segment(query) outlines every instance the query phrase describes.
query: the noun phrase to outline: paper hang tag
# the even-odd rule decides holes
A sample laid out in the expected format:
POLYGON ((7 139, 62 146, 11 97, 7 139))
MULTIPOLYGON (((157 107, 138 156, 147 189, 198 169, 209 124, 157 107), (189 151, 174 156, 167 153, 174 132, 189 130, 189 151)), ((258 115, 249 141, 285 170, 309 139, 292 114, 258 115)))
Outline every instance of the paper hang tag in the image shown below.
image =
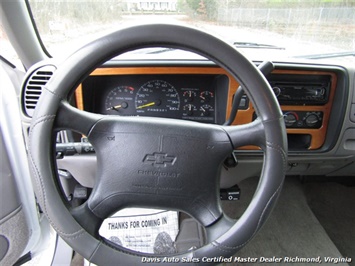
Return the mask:
POLYGON ((176 253, 175 242, 174 242, 179 231, 178 212, 152 209, 128 208, 118 212, 109 218, 105 219, 99 231, 100 235, 117 244, 129 249, 141 252, 155 254, 172 254, 176 253))

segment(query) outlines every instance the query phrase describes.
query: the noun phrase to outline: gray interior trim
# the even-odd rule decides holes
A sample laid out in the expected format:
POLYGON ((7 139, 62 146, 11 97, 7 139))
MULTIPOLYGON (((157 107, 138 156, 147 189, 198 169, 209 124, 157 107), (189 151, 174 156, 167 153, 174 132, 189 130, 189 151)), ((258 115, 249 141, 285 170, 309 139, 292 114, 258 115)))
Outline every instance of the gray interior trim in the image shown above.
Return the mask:
POLYGON ((93 188, 94 187, 96 174, 97 164, 96 156, 94 154, 90 155, 66 156, 61 159, 57 159, 57 166, 59 170, 64 169, 68 171, 82 186, 93 188))
POLYGON ((72 249, 62 238, 58 237, 57 237, 55 254, 52 262, 52 266, 69 265, 70 265, 72 258, 73 254, 73 250, 72 249))
POLYGON ((1 235, 0 236, 0 263, 6 255, 9 249, 9 242, 7 238, 5 236, 1 235))
POLYGON ((10 79, 14 85, 14 88, 16 92, 16 95, 19 97, 21 93, 21 88, 22 88, 21 84, 23 81, 25 74, 23 71, 18 68, 13 68, 4 62, 0 60, 0 64, 2 67, 6 72, 10 78, 10 79))
MULTIPOLYGON (((0 222, 0 235, 7 239, 10 244, 9 245, 8 250, 5 256, 0 261, 0 265, 13 265, 24 252, 29 240, 30 236, 30 231, 27 225, 27 221, 22 206, 20 206, 15 210, 7 216, 3 218, 0 222)), ((0 249, 4 249, 2 246, 0 249)))
POLYGON ((17 188, 20 201, 23 207, 23 211, 26 217, 27 225, 31 231, 30 240, 26 249, 26 253, 32 249, 36 245, 39 240, 41 232, 39 224, 37 208, 28 166, 28 160, 23 137, 21 123, 18 99, 12 82, 7 74, 0 65, 1 87, 0 94, 1 98, 0 113, 1 131, 6 151, 8 157, 14 180, 14 183, 17 188))
POLYGON ((0 126, 0 152, 1 156, 0 179, 0 192, 1 190, 0 199, 1 204, 0 213, 0 220, 7 216, 21 205, 21 204, 12 171, 8 156, 6 150, 4 146, 4 142, 2 134, 1 125, 0 126))

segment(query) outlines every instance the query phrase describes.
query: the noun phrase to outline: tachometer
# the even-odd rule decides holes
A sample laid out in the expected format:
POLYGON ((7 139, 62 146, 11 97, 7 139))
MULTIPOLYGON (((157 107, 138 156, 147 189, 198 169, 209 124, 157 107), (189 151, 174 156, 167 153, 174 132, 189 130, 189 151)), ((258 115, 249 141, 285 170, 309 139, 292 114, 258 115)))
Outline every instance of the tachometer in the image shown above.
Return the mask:
POLYGON ((109 92, 106 97, 105 104, 105 110, 104 110, 106 114, 120 115, 124 115, 129 112, 127 112, 127 111, 134 108, 134 102, 133 104, 134 94, 134 88, 129 86, 119 86, 109 91, 109 92))
POLYGON ((170 117, 174 117, 174 115, 167 115, 166 112, 177 111, 180 109, 180 98, 178 93, 174 87, 169 83, 163 80, 153 80, 148 82, 141 86, 136 95, 135 100, 135 105, 137 114, 152 115, 159 116, 159 113, 165 113, 164 116, 170 117))

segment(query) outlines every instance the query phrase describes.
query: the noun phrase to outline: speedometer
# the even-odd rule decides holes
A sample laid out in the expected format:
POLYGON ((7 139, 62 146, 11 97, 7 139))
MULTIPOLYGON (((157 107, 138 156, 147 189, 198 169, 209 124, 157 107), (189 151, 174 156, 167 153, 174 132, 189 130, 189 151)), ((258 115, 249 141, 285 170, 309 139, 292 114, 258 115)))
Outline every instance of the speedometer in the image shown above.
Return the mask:
POLYGON ((137 114, 152 115, 156 115, 160 116, 159 113, 163 114, 169 112, 168 116, 171 116, 171 111, 179 111, 180 107, 180 100, 179 95, 175 88, 169 83, 163 80, 153 80, 149 81, 139 88, 135 98, 135 103, 137 114))

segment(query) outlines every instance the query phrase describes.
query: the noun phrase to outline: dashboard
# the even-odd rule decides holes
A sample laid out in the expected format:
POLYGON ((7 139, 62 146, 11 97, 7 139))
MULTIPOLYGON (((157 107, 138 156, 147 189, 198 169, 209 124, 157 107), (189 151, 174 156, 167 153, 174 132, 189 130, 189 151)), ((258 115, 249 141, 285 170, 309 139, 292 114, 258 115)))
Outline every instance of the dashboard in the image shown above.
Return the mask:
MULTIPOLYGON (((221 67, 212 66, 180 66, 166 67, 162 66, 102 67, 97 69, 86 78, 75 92, 76 104, 79 109, 107 115, 134 116, 152 116, 188 120, 205 123, 223 124, 228 119, 232 106, 233 98, 239 86, 239 82, 221 67)), ((277 66, 273 72, 266 77, 279 101, 284 117, 288 135, 289 149, 297 151, 323 151, 329 149, 332 144, 331 137, 337 135, 336 124, 341 117, 342 111, 341 105, 345 98, 345 92, 341 87, 344 74, 340 69, 319 69, 305 68, 301 69, 277 66), (331 111, 337 108, 337 112, 331 111)), ((236 118, 232 125, 249 123, 256 118, 256 112, 247 95, 243 95, 239 105, 236 118)), ((259 147, 244 147, 241 149, 252 150, 257 150, 259 147)))
MULTIPOLYGON (((239 82, 225 70, 208 61, 129 61, 111 60, 96 69, 84 79, 74 92, 69 102, 78 109, 106 115, 167 117, 175 119, 190 120, 196 123, 212 123, 222 125, 230 118, 234 96, 239 89, 239 82)), ((355 105, 354 68, 326 64, 274 62, 275 68, 266 78, 278 99, 285 120, 288 142, 288 175, 320 175, 335 176, 354 175, 355 167, 354 155, 355 149, 355 105)), ((78 169, 75 165, 90 162, 85 169, 90 169, 95 163, 95 156, 89 144, 83 141, 80 134, 63 134, 60 141, 67 151, 62 154, 90 153, 88 155, 68 156, 58 161, 63 169, 70 169, 79 178, 81 183, 91 187, 95 183, 94 177, 88 178, 89 174, 82 175, 83 168, 78 169)), ((221 183, 224 188, 232 186, 239 180, 252 176, 258 176, 262 169, 263 156, 259 146, 246 146, 237 148, 234 153, 238 161, 237 166, 224 172, 221 183)), ((30 70, 22 92, 23 119, 28 132, 38 93, 55 72, 55 65, 46 62, 30 70)), ((255 109, 248 95, 244 94, 241 99, 236 116, 231 125, 247 124, 256 119, 255 109)))

